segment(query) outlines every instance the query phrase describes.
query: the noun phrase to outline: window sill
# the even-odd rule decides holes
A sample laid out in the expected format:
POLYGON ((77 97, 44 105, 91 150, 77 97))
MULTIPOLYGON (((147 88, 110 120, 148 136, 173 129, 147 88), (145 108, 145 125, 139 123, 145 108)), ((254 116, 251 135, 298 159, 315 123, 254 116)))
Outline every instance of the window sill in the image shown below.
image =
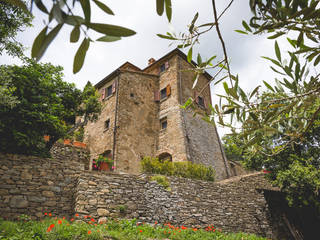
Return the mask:
POLYGON ((168 97, 166 97, 162 99, 159 101, 161 103, 168 99, 168 97))
POLYGON ((112 94, 109 96, 103 99, 103 101, 105 101, 111 98, 114 94, 115 93, 112 94))

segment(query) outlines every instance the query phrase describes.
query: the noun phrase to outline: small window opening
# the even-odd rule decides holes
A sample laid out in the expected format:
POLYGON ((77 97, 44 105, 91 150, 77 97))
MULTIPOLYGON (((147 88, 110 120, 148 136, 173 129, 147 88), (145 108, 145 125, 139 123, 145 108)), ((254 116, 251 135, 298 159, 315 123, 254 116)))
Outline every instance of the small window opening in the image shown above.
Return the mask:
POLYGON ((132 93, 130 93, 130 97, 134 97, 134 94, 132 93))
POLYGON ((109 119, 105 121, 105 129, 109 129, 110 125, 110 119, 109 119))
POLYGON ((166 69, 165 63, 161 65, 160 68, 160 73, 165 71, 166 69))
POLYGON ((167 128, 167 118, 166 117, 160 120, 161 129, 164 130, 167 128))
POLYGON ((161 100, 166 98, 167 97, 167 93, 166 88, 163 88, 160 92, 160 98, 161 100))
POLYGON ((198 96, 198 104, 202 107, 204 108, 205 106, 204 102, 204 98, 200 96, 198 96))
POLYGON ((108 87, 107 90, 107 96, 105 97, 108 97, 112 95, 112 85, 108 87))

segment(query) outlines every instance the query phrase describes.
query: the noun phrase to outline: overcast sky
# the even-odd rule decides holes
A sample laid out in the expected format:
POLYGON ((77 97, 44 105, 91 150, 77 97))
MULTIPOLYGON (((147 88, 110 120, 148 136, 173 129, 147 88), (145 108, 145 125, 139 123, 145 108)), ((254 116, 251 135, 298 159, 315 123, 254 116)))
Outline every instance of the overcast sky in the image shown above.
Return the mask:
MULTIPOLYGON (((210 0, 172 0, 173 8, 172 23, 169 25, 165 16, 159 17, 156 13, 156 0, 107 0, 101 0, 113 10, 115 16, 107 15, 92 4, 92 21, 120 25, 134 30, 138 33, 132 37, 123 38, 123 40, 111 43, 96 42, 91 44, 81 71, 74 75, 72 71, 73 58, 81 42, 75 43, 69 43, 69 36, 72 29, 70 26, 64 26, 59 35, 50 46, 40 62, 50 62, 55 65, 60 65, 64 67, 65 81, 72 82, 82 89, 88 80, 95 84, 128 60, 140 68, 146 67, 148 59, 152 57, 158 59, 176 47, 176 45, 169 46, 170 41, 156 37, 157 32, 164 34, 168 31, 183 32, 187 30, 186 25, 190 23, 195 13, 199 12, 198 24, 213 22, 213 12, 210 0)), ((266 39, 266 36, 252 36, 236 33, 234 29, 242 29, 241 22, 250 18, 249 1, 236 0, 221 19, 221 29, 231 63, 231 70, 233 74, 239 74, 241 86, 249 92, 263 80, 269 80, 275 78, 267 63, 261 56, 274 57, 274 41, 266 39)), ((194 49, 194 59, 196 59, 196 53, 200 52, 203 59, 216 55, 218 60, 222 59, 221 45, 214 30, 200 38, 201 44, 194 49)), ((34 39, 44 26, 43 20, 47 18, 34 7, 35 18, 33 22, 34 27, 27 29, 18 35, 18 39, 28 48, 25 55, 30 56, 30 50, 34 39)), ((4 55, 0 57, 0 64, 19 64, 18 60, 4 55)), ((226 7, 229 1, 221 0, 217 2, 218 14, 226 7)), ((222 91, 222 87, 211 87, 214 94, 222 91)), ((280 48, 287 44, 284 40, 279 40, 280 48)), ((221 136, 226 130, 219 129, 221 136)), ((217 97, 213 97, 213 104, 217 101, 217 97)))

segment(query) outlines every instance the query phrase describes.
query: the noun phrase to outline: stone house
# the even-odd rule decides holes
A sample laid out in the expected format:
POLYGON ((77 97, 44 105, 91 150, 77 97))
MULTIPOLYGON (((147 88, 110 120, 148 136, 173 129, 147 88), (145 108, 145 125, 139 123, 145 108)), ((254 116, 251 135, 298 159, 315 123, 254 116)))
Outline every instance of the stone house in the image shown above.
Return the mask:
POLYGON ((211 101, 211 94, 208 82, 212 77, 206 72, 200 75, 197 86, 192 90, 194 73, 186 70, 194 67, 196 63, 188 64, 186 55, 177 48, 156 61, 152 57, 144 70, 128 62, 121 66, 95 85, 100 93, 103 107, 99 119, 95 122, 89 122, 85 128, 84 141, 89 148, 91 155, 91 160, 97 158, 100 153, 112 157, 117 171, 136 174, 140 172, 140 160, 145 156, 156 156, 160 159, 169 159, 173 161, 189 161, 215 167, 217 174, 217 180, 224 179, 230 176, 229 164, 225 158, 216 128, 202 120, 200 116, 193 116, 193 111, 185 110, 180 107, 191 97, 195 99, 197 111, 205 112, 209 111, 208 106, 211 101))

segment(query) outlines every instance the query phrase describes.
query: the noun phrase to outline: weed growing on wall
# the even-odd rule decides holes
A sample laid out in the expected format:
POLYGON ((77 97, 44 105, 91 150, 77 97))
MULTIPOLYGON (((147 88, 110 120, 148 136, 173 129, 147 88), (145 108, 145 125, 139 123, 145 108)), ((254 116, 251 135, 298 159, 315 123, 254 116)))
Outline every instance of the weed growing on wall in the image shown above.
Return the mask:
POLYGON ((157 176, 151 176, 150 180, 152 181, 156 181, 159 185, 163 186, 166 190, 170 191, 171 190, 169 181, 167 177, 165 176, 159 175, 155 175, 157 176))
POLYGON ((193 163, 188 161, 184 162, 159 161, 159 158, 144 157, 141 162, 142 171, 146 173, 158 174, 170 176, 174 176, 200 180, 209 181, 214 181, 215 177, 215 170, 211 167, 193 163))

